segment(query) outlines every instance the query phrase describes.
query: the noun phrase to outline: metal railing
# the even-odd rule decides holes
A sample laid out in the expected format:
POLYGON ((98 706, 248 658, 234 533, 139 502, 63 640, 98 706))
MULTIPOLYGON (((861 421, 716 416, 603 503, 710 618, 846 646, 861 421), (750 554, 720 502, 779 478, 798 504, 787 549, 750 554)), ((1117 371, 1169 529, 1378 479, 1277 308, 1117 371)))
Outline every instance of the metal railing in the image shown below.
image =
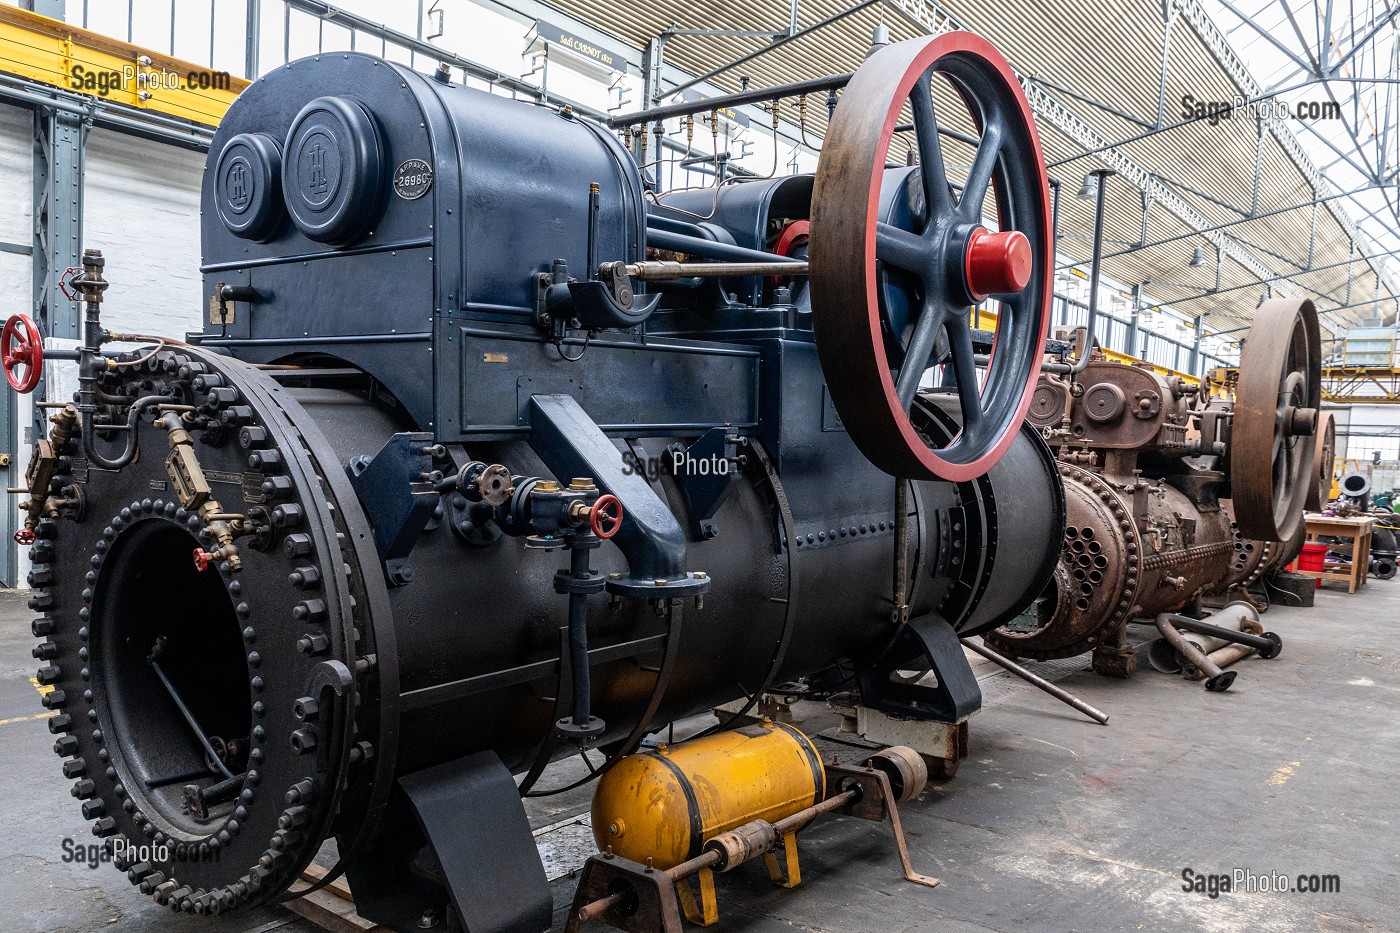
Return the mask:
MULTIPOLYGON (((1137 346, 1129 345, 1133 329, 1131 320, 1100 309, 1095 318, 1097 340, 1104 348, 1129 355, 1151 363, 1181 372, 1199 376, 1213 368, 1234 365, 1219 357, 1201 350, 1193 365, 1194 345, 1159 333, 1143 329, 1140 322, 1137 333, 1137 346)), ((1088 325, 1088 305, 1067 295, 1055 293, 1051 329, 1070 329, 1088 325)))

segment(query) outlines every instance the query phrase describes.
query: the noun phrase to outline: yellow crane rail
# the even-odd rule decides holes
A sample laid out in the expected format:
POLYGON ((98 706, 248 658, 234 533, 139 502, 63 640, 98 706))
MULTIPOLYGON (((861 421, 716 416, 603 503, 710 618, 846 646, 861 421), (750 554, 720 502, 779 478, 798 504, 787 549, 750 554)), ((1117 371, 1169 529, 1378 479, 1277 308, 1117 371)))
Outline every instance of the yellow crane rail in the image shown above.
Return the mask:
POLYGON ((147 110, 209 126, 217 126, 232 102, 250 82, 226 72, 213 70, 5 4, 0 4, 0 71, 67 91, 141 110, 147 110))
POLYGON ((1400 367, 1374 366, 1332 366, 1323 368, 1322 382, 1324 399, 1332 402, 1377 405, 1400 404, 1400 367))

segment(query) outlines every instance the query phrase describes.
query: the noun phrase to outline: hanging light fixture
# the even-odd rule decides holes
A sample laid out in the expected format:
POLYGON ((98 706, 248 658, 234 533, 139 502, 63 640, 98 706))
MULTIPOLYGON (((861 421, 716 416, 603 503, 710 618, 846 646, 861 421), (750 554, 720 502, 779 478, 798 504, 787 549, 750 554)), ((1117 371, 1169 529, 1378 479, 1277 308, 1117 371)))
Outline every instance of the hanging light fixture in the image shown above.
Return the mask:
POLYGON ((890 31, 883 19, 883 8, 881 8, 881 20, 874 28, 872 35, 871 45, 866 54, 866 59, 891 43, 891 36, 890 31))
POLYGON ((1076 193, 1075 197, 1082 200, 1092 200, 1096 197, 1098 180, 1096 175, 1093 172, 1086 174, 1081 189, 1076 193))
POLYGON ((1196 246, 1188 266, 1194 268, 1198 268, 1204 266, 1206 262, 1203 246, 1196 246))

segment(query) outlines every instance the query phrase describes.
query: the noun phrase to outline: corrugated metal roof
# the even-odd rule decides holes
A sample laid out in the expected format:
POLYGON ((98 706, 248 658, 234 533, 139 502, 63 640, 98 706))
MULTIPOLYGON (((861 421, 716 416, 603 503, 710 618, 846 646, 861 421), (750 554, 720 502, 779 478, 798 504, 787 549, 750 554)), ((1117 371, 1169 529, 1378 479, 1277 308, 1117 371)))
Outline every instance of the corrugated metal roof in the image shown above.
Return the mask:
MULTIPOLYGON (((1208 101, 1232 101, 1239 91, 1195 33, 1180 21, 1172 28, 1170 65, 1162 81, 1163 46, 1168 32, 1161 5, 1134 0, 1054 0, 1035 6, 1009 0, 949 0, 944 9, 998 46, 1026 80, 1037 83, 1110 141, 1130 140, 1145 131, 1143 125, 1055 90, 1057 85, 1155 126, 1161 107, 1165 125, 1182 120, 1182 96, 1208 101)), ((1283 275, 1307 267, 1312 242, 1312 267, 1331 267, 1301 275, 1282 287, 1315 299, 1322 311, 1346 303, 1351 238, 1328 209, 1319 209, 1313 237, 1312 185, 1270 134, 1261 145, 1256 121, 1239 114, 1214 126, 1201 121, 1122 144, 1119 149, 1171 187, 1212 226, 1297 205, 1299 209, 1238 224, 1224 231, 1268 269, 1283 275)), ((1104 273, 1125 283, 1143 283, 1153 298, 1189 314, 1203 314, 1208 329, 1228 331, 1246 326, 1263 290, 1256 275, 1227 258, 1220 273, 1221 294, 1197 297, 1216 282, 1215 252, 1201 237, 1191 237, 1106 259, 1104 273), (1192 269, 1188 263, 1196 246, 1206 246, 1207 264, 1192 269)), ((563 12, 606 30, 638 49, 668 28, 788 30, 789 0, 744 5, 727 0, 648 0, 644 3, 609 0, 552 0, 563 12)), ((924 33, 891 5, 868 7, 713 79, 715 86, 737 91, 741 75, 760 87, 857 68, 867 53, 873 29, 883 20, 896 42, 924 33)), ((1092 202, 1074 199, 1085 172, 1102 163, 1043 119, 1039 127, 1047 160, 1064 185, 1060 205, 1061 259, 1088 260, 1092 234, 1092 202)), ((693 75, 706 73, 769 44, 762 38, 677 36, 667 40, 665 62, 693 75)), ((1120 179, 1110 183, 1105 228, 1106 254, 1118 253, 1141 241, 1144 206, 1140 192, 1120 179)), ((1158 204, 1148 208, 1147 241, 1185 234, 1191 229, 1158 204)), ((840 0, 800 0, 796 21, 799 30, 850 8, 840 0)), ((1370 299, 1377 282, 1368 265, 1358 261, 1352 266, 1351 301, 1370 299)), ((1344 327, 1371 314, 1369 305, 1328 314, 1333 327, 1344 327)), ((808 133, 819 137, 824 127, 825 107, 808 106, 808 133)), ((940 121, 957 108, 938 98, 940 121)))

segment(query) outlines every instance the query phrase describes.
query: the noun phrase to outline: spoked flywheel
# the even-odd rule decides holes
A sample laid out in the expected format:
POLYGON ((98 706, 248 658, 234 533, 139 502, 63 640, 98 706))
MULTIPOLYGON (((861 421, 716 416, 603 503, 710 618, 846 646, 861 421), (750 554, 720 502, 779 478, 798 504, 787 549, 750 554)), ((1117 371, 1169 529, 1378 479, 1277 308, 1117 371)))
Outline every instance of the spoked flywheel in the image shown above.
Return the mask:
POLYGON ((986 473, 1010 446, 1030 404, 1049 321, 1053 249, 1047 176, 1029 105, 1009 65, 986 40, 961 32, 893 44, 873 54, 849 82, 826 137, 816 173, 809 242, 811 300, 816 341, 833 403, 857 447, 880 469, 905 478, 968 481, 986 473), (928 367, 946 362, 957 385, 962 430, 943 446, 922 435, 910 420, 910 409, 928 367), (953 86, 978 137, 941 127, 934 108, 935 81, 953 86), (1000 305, 990 360, 977 359, 970 308, 990 297, 1000 305), (889 168, 886 161, 907 107, 911 113, 918 165, 889 168), (955 186, 940 135, 975 145, 963 185, 955 186), (996 232, 984 227, 983 214, 989 191, 995 198, 996 232))
POLYGON ((1314 451, 1321 392, 1321 348, 1317 314, 1312 301, 1293 298, 1268 300, 1259 306, 1242 352, 1231 439, 1231 490, 1239 530, 1244 537, 1267 541, 1290 540, 1303 518, 1303 504, 1319 480, 1313 473, 1314 451))
POLYGON ((1328 503, 1334 465, 1335 447, 1335 424, 1331 412, 1322 412, 1319 417, 1318 428, 1314 436, 1312 464, 1312 474, 1308 485, 1305 508, 1310 511, 1321 511, 1328 503))

